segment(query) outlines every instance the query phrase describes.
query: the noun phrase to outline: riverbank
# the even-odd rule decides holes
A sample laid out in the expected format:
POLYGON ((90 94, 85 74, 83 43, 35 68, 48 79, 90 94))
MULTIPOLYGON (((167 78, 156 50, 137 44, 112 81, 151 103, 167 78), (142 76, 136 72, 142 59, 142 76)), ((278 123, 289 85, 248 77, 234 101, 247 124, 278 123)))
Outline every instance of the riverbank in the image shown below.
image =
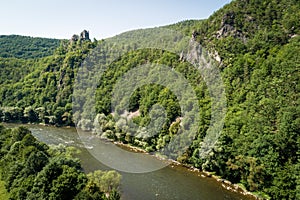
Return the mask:
MULTIPOLYGON (((259 199, 255 195, 245 190, 241 187, 239 185, 233 184, 219 177, 214 175, 213 173, 200 171, 200 170, 191 166, 184 165, 178 162, 173 160, 165 159, 162 157, 157 155, 153 155, 148 153, 144 150, 137 147, 132 146, 128 144, 124 144, 120 142, 116 142, 110 141, 119 147, 131 152, 148 154, 155 157, 155 158, 164 162, 168 162, 170 167, 174 169, 176 173, 180 173, 186 171, 190 171, 194 177, 198 177, 207 178, 208 182, 215 182, 214 184, 227 190, 233 193, 239 194, 246 197, 245 199, 259 199)), ((72 145, 77 145, 81 146, 83 144, 77 144, 76 139, 78 137, 62 137, 68 135, 68 133, 72 134, 76 136, 77 130, 72 127, 68 127, 58 128, 55 126, 50 125, 24 124, 18 124, 18 126, 22 125, 34 128, 38 137, 42 137, 40 139, 45 140, 42 136, 42 133, 47 133, 47 139, 52 143, 54 142, 54 138, 61 142, 61 141, 65 140, 63 144, 70 145, 65 142, 67 141, 73 141, 72 145), (56 133, 55 136, 44 130, 48 130, 50 129, 56 132, 61 130, 61 134, 59 137, 56 133)), ((158 180, 163 181, 159 178, 163 175, 159 175, 158 180)), ((149 177, 150 184, 153 179, 149 177)), ((165 171, 166 175, 164 176, 170 176, 165 171)), ((188 179, 194 179, 192 176, 188 179)), ((131 188, 132 182, 129 183, 131 188)), ((10 127, 13 127, 12 124, 10 124, 10 127)), ((88 163, 87 166, 91 166, 88 163)), ((95 167, 99 164, 95 164, 95 167)), ((131 175, 135 178, 135 175, 131 175)), ((163 182, 160 184, 164 185, 163 182)), ((84 155, 84 160, 86 157, 84 155)), ((245 198, 238 198, 243 199, 245 198)))
POLYGON ((170 159, 166 159, 161 156, 155 155, 156 154, 151 154, 144 150, 140 148, 133 146, 129 144, 125 144, 120 142, 112 141, 114 144, 125 150, 137 153, 144 153, 153 156, 158 159, 167 162, 169 162, 171 167, 178 166, 176 167, 180 166, 186 168, 190 171, 195 173, 195 175, 200 176, 204 178, 211 178, 215 180, 220 183, 223 188, 229 191, 241 194, 248 197, 252 198, 256 200, 263 200, 265 199, 261 198, 250 192, 241 186, 237 184, 234 184, 227 180, 223 179, 220 176, 214 175, 214 172, 202 171, 199 169, 192 166, 186 165, 174 160, 170 159))

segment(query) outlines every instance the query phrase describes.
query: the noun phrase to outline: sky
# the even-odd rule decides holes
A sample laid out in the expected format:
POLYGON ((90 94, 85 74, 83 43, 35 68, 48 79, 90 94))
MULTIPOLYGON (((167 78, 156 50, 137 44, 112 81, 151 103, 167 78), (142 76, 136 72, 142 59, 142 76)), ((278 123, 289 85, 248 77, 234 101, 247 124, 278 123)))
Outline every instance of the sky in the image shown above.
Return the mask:
POLYGON ((85 29, 89 31, 91 38, 102 39, 114 36, 123 32, 135 29, 155 27, 170 24, 189 19, 203 19, 207 18, 221 7, 230 2, 230 0, 142 0, 2 0, 0 3, 0 35, 10 35, 10 34, 63 39, 67 39, 71 38, 73 34, 78 34, 85 29))

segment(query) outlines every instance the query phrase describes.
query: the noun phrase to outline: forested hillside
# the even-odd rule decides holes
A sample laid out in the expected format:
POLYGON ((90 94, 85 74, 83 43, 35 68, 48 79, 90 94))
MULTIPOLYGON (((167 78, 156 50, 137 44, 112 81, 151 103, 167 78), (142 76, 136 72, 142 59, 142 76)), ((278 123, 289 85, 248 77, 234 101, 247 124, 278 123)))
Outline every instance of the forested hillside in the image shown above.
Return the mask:
POLYGON ((1 80, 3 83, 1 89, 0 101, 2 106, 0 113, 2 121, 9 122, 13 121, 26 122, 40 122, 49 124, 64 125, 72 125, 71 115, 72 105, 71 106, 72 100, 71 96, 72 92, 72 86, 77 69, 84 58, 86 57, 89 50, 96 46, 91 41, 86 41, 82 43, 74 43, 62 42, 59 48, 58 47, 53 55, 35 61, 29 60, 17 60, 14 58, 0 58, 0 63, 3 63, 0 70, 5 73, 1 73, 1 80), (11 71, 11 68, 15 68, 19 65, 21 67, 14 71, 11 71), (11 80, 18 80, 11 85, 11 80))
POLYGON ((22 59, 37 58, 45 57, 51 55, 52 55, 55 50, 59 45, 61 41, 61 40, 56 39, 40 38, 36 38, 27 36, 11 35, 0 35, 0 57, 7 58, 24 58, 22 59))
MULTIPOLYGON (((300 199, 300 154, 299 150, 300 140, 300 97, 299 85, 300 79, 300 20, 300 5, 298 0, 237 0, 225 6, 206 20, 190 20, 164 27, 181 32, 202 44, 215 58, 219 65, 226 92, 227 108, 224 128, 217 144, 206 158, 200 157, 199 153, 203 139, 210 124, 211 110, 211 99, 206 85, 201 76, 186 62, 170 52, 151 49, 142 49, 130 52, 113 62, 100 81, 96 93, 96 111, 100 114, 97 119, 102 128, 101 136, 133 145, 151 152, 161 149, 170 141, 180 128, 180 120, 181 113, 179 103, 170 90, 159 85, 152 84, 140 88, 134 92, 130 101, 130 111, 140 113, 132 120, 137 124, 146 126, 149 122, 149 108, 158 103, 164 106, 167 113, 167 119, 160 133, 150 138, 134 138, 130 132, 119 129, 111 114, 111 96, 114 84, 125 73, 136 66, 146 63, 157 63, 171 66, 189 80, 198 98, 200 122, 197 134, 188 150, 179 157, 172 157, 183 163, 212 172, 234 183, 240 183, 247 189, 263 197, 274 199, 300 199)), ((79 67, 90 51, 98 45, 108 49, 113 47, 105 45, 105 41, 63 41, 52 55, 35 60, 27 60, 11 58, 0 58, 1 75, 0 102, 0 112, 1 122, 39 122, 57 125, 74 125, 77 114, 73 116, 72 105, 73 84, 79 67)), ((95 122, 84 120, 78 125, 87 129, 95 122)), ((134 32, 127 34, 134 38, 134 32)), ((119 47, 126 49, 126 45, 119 47)))

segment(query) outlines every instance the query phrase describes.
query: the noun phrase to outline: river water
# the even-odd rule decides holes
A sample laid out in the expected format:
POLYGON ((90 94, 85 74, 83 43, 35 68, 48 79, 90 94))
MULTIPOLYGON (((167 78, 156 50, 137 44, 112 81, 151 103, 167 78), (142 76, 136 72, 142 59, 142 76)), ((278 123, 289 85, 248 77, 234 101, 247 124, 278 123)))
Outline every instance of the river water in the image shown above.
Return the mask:
MULTIPOLYGON (((122 174, 121 191, 122 200, 206 200, 249 200, 254 198, 249 196, 245 196, 241 194, 226 190, 221 184, 212 178, 202 177, 200 173, 192 171, 180 165, 172 165, 172 164, 158 170, 145 173, 133 173, 118 171, 122 174)), ((111 168, 100 162, 97 156, 97 153, 103 153, 112 151, 111 146, 101 141, 97 138, 91 138, 91 134, 86 133, 85 145, 83 142, 82 133, 80 137, 75 128, 59 128, 47 126, 33 125, 22 125, 29 128, 37 139, 48 144, 61 144, 69 146, 74 146, 80 149, 81 152, 78 156, 80 159, 85 172, 89 172, 100 169, 101 170, 111 170, 111 168)), ((159 160, 150 155, 139 153, 143 157, 138 161, 147 166, 153 166, 153 163, 165 165, 164 161, 159 160)), ((118 159, 122 166, 129 165, 129 168, 135 166, 135 163, 123 161, 126 160, 126 154, 122 155, 123 150, 118 153, 119 158, 123 157, 123 159, 118 159)), ((19 124, 3 124, 7 127, 13 127, 20 126, 19 124)))

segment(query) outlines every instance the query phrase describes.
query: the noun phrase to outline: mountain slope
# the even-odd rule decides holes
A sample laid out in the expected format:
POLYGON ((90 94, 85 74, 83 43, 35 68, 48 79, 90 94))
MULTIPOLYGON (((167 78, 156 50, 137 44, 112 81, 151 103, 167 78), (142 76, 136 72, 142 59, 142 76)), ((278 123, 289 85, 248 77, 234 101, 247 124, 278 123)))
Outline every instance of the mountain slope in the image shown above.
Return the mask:
POLYGON ((53 54, 55 49, 59 46, 61 40, 56 39, 40 38, 35 38, 27 36, 11 35, 0 35, 0 57, 7 58, 21 58, 25 59, 32 58, 39 58, 51 55, 53 54))
MULTIPOLYGON (((141 115, 133 119, 136 124, 143 125, 149 124, 149 109, 156 103, 162 104, 167 110, 168 118, 160 133, 150 138, 133 137, 130 131, 119 130, 111 114, 111 93, 114 85, 120 76, 136 66, 148 62, 174 66, 174 70, 184 75, 192 84, 199 100, 201 120, 197 135, 189 148, 181 157, 172 157, 183 163, 208 171, 212 171, 234 183, 241 183, 249 190, 259 195, 273 199, 298 199, 300 192, 299 157, 300 97, 300 58, 298 52, 300 52, 300 6, 298 0, 236 0, 218 11, 206 20, 190 20, 167 26, 167 28, 174 29, 194 38, 209 50, 219 62, 219 66, 226 89, 227 107, 225 125, 218 143, 204 160, 198 153, 209 126, 211 114, 211 101, 207 87, 201 76, 191 69, 189 64, 181 60, 178 56, 166 51, 144 49, 130 52, 113 63, 99 84, 96 94, 96 109, 101 115, 97 118, 103 129, 99 135, 143 148, 150 152, 158 150, 168 143, 179 128, 180 108, 174 94, 168 90, 157 85, 143 86, 133 93, 130 104, 130 111, 139 111, 141 115)), ((0 63, 5 76, 1 77, 0 100, 1 109, 0 114, 2 121, 40 122, 61 125, 73 125, 72 117, 76 119, 78 114, 72 114, 72 90, 77 71, 82 62, 94 47, 101 44, 106 49, 114 47, 105 45, 105 41, 83 41, 71 42, 63 41, 52 56, 32 61, 9 59, 2 59, 0 63), (21 71, 19 77, 7 71, 14 66, 21 71)), ((88 128, 93 122, 85 120, 79 125, 83 128, 88 128)))

